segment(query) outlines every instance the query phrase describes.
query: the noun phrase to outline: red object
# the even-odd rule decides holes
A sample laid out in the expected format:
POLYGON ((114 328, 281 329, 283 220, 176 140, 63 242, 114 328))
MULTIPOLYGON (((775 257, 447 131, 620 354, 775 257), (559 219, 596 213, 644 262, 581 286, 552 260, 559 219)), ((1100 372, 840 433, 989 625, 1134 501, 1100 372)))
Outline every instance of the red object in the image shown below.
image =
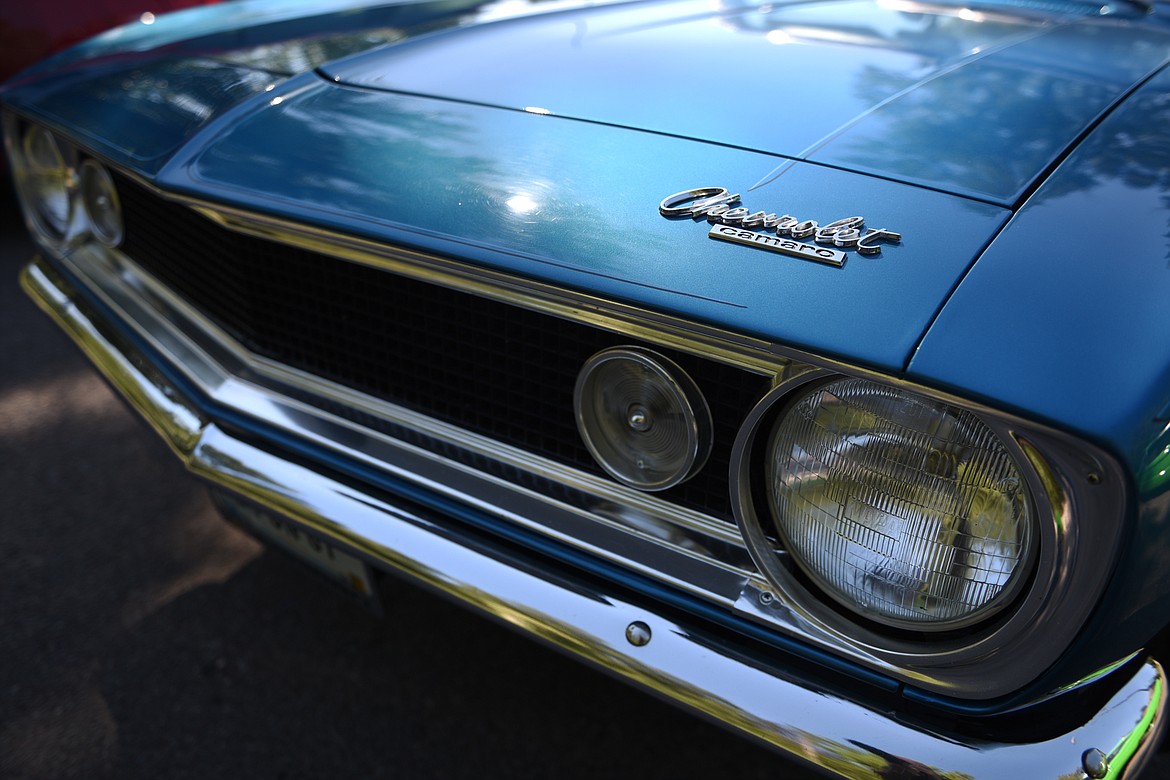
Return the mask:
POLYGON ((194 5, 208 4, 218 0, 36 0, 18 1, 0 3, 0 83, 30 64, 74 43, 113 27, 138 19, 145 13, 158 14, 194 5))

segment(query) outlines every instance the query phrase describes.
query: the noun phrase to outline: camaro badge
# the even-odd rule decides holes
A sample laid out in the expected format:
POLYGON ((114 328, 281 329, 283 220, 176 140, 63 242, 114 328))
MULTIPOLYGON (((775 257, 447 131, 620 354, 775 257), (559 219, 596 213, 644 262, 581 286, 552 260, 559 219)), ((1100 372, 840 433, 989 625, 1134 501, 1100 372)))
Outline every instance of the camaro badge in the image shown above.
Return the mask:
POLYGON ((838 219, 822 226, 814 220, 803 220, 791 215, 779 216, 761 211, 751 212, 747 208, 734 205, 740 202, 740 196, 722 187, 704 187, 676 193, 663 199, 658 210, 666 218, 705 218, 713 225, 708 234, 709 238, 741 244, 839 267, 844 265, 848 255, 842 249, 855 249, 864 256, 881 254, 881 242, 899 243, 902 234, 886 229, 865 228, 864 217, 855 216, 838 219), (805 243, 798 239, 811 238, 814 243, 805 243))

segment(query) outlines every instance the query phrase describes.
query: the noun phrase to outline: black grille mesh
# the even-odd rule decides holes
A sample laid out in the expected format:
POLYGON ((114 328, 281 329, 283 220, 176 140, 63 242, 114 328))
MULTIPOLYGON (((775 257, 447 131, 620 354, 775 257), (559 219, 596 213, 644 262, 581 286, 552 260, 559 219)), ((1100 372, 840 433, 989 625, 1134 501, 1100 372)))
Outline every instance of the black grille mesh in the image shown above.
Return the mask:
MULTIPOLYGON (((716 444, 705 468, 691 480, 659 495, 681 505, 731 520, 727 481, 731 445, 746 413, 767 389, 767 380, 751 373, 588 326, 306 250, 232 232, 188 208, 157 197, 123 177, 117 180, 127 223, 123 251, 254 353, 339 383, 443 421, 596 474, 602 474, 578 436, 572 409, 573 386, 580 367, 592 354, 611 346, 636 344, 653 348, 678 363, 697 382, 712 409, 716 444)), ((342 409, 332 409, 379 429, 392 427, 342 409)))

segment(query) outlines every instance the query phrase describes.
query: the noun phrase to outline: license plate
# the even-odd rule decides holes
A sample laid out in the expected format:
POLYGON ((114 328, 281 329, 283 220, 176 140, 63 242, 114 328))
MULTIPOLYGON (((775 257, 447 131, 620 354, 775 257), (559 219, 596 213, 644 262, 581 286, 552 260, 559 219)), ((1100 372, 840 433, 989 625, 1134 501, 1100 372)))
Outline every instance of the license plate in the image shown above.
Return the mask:
POLYGON ((226 495, 220 494, 215 497, 222 511, 263 540, 281 548, 312 567, 358 597, 371 608, 378 610, 379 600, 368 565, 356 557, 342 551, 327 541, 300 528, 296 523, 226 495))

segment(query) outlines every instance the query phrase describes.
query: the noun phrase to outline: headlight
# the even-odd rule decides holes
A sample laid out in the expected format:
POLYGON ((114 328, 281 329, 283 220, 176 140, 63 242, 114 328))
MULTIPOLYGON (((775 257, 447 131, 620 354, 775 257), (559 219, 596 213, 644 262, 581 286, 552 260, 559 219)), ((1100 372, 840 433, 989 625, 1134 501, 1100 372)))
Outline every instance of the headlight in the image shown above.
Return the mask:
POLYGON ((662 490, 685 481, 702 467, 710 451, 712 438, 712 421, 706 402, 695 383, 676 364, 651 351, 632 348, 617 348, 595 354, 581 369, 575 389, 574 402, 579 432, 595 460, 607 471, 622 482, 644 490, 662 490))
POLYGON ((91 159, 82 164, 80 176, 80 188, 81 200, 87 217, 90 231, 97 240, 109 247, 116 247, 121 241, 123 234, 123 222, 119 197, 113 181, 107 169, 95 160, 91 159))
POLYGON ((71 192, 74 182, 74 174, 67 164, 61 149, 52 134, 43 128, 29 126, 25 132, 14 160, 14 172, 18 189, 33 227, 41 236, 51 241, 60 241, 66 236, 72 217, 72 201, 71 192))
POLYGON ((972 414, 939 401, 868 380, 845 378, 812 387, 791 401, 774 426, 766 451, 767 493, 777 531, 785 548, 813 582, 840 604, 861 615, 893 627, 927 630, 954 629, 983 620, 1008 604, 1028 575, 1033 554, 1035 521, 1027 486, 1010 454, 996 434, 972 414))

